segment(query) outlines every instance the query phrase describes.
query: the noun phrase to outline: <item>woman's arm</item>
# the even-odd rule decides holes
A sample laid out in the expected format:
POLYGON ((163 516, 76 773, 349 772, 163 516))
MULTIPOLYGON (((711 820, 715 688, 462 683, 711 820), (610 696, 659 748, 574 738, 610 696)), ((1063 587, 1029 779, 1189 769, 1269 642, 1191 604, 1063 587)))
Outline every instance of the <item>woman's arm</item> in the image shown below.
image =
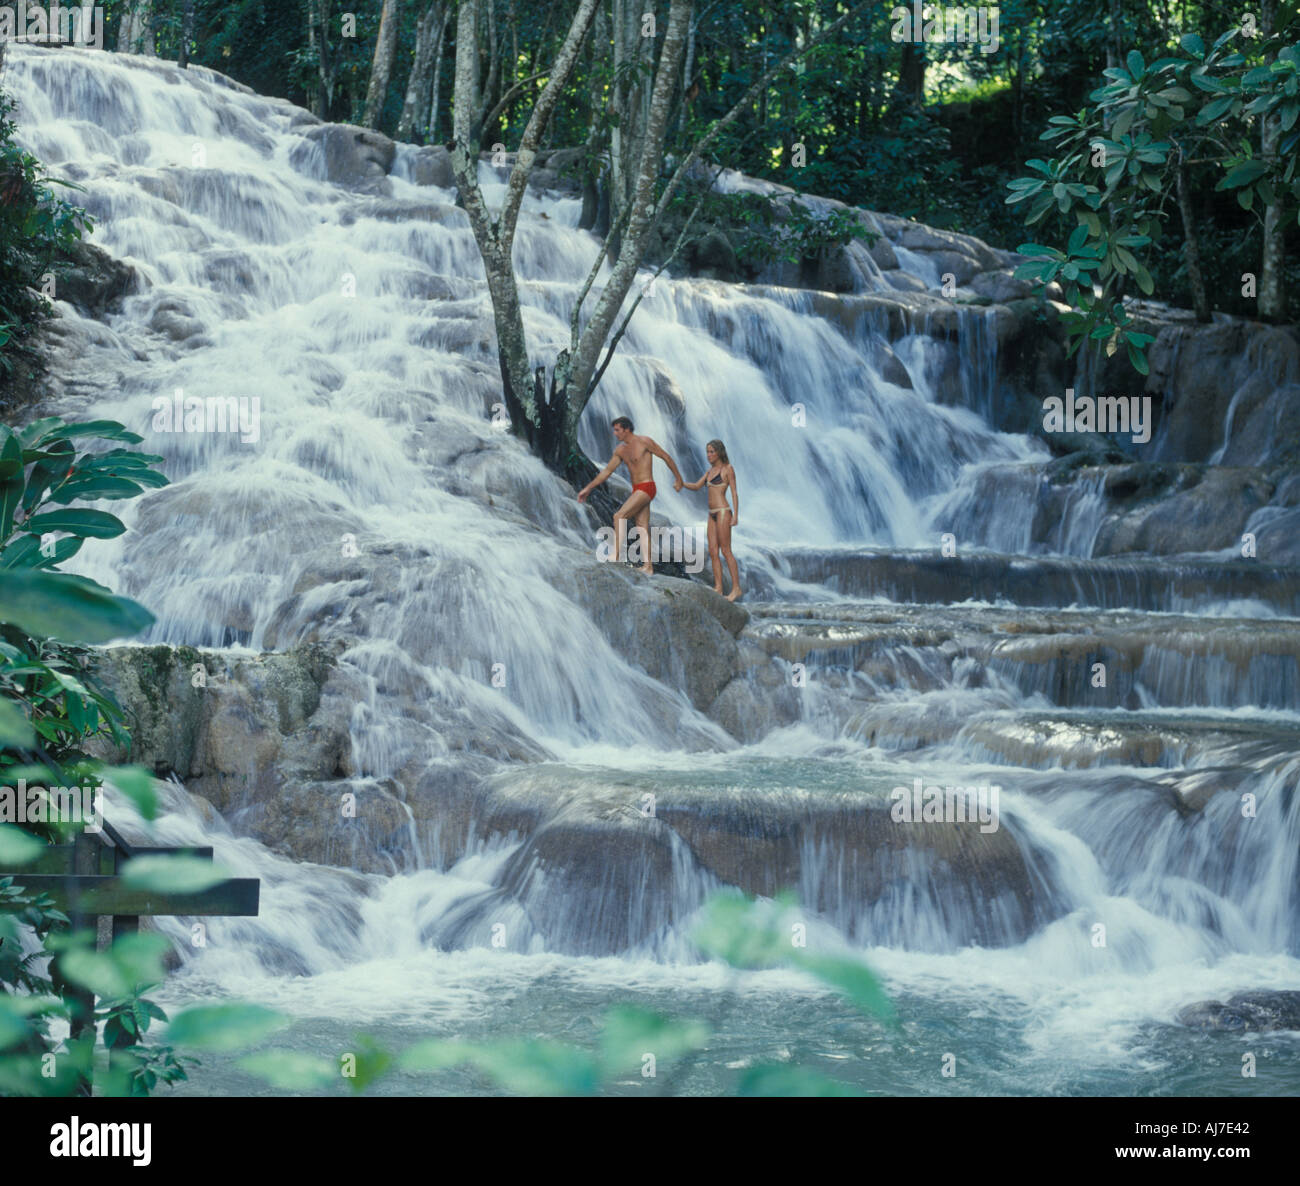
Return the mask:
POLYGON ((707 475, 707 470, 706 475, 702 476, 697 482, 688 482, 684 483, 685 488, 692 490, 699 490, 704 485, 707 475))
POLYGON ((729 484, 732 497, 733 507, 733 516, 732 525, 734 526, 738 523, 739 513, 739 503, 735 471, 734 466, 729 466, 728 472, 729 484))

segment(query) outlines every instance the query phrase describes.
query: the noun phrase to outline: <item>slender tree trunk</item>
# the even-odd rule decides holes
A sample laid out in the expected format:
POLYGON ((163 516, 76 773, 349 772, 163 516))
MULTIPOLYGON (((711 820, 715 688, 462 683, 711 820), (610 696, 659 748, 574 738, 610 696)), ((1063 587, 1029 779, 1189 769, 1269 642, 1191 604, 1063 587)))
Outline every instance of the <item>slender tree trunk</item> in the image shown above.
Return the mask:
POLYGON ((152 57, 157 56, 153 34, 153 13, 151 0, 133 0, 123 13, 119 26, 117 52, 136 53, 152 57))
POLYGON ((495 215, 488 209, 478 182, 479 141, 476 130, 483 113, 478 86, 479 51, 477 30, 480 0, 460 0, 456 38, 457 47, 453 107, 454 127, 451 159, 461 200, 483 259, 496 330, 504 402, 514 431, 524 436, 542 457, 557 458, 563 450, 555 441, 556 414, 546 415, 545 368, 531 370, 512 256, 514 236, 528 180, 536 158, 537 147, 566 86, 591 23, 598 0, 580 0, 564 42, 552 66, 550 77, 533 107, 518 148, 501 209, 495 215))
POLYGON ((899 88, 904 104, 920 107, 923 103, 926 63, 923 46, 905 41, 902 46, 899 74, 899 88))
POLYGON ((312 113, 323 119, 328 119, 333 105, 336 66, 329 37, 330 0, 309 0, 307 7, 307 21, 308 43, 317 60, 317 91, 311 106, 312 113))
POLYGON ((598 7, 593 21, 592 34, 588 41, 589 118, 586 142, 586 156, 588 167, 583 179, 583 204, 579 222, 580 229, 590 230, 601 236, 608 231, 608 224, 601 216, 602 209, 608 210, 608 167, 600 165, 609 149, 609 136, 601 125, 600 117, 606 104, 604 89, 605 75, 604 64, 613 55, 608 8, 603 3, 598 7))
MULTIPOLYGON (((1263 214, 1263 236, 1261 270, 1258 297, 1258 311, 1261 319, 1269 321, 1285 320, 1286 302, 1282 280, 1284 261, 1284 241, 1281 204, 1276 201, 1267 205, 1263 214)), ((1260 139, 1264 160, 1272 162, 1277 159, 1281 130, 1278 115, 1265 115, 1260 139)), ((1276 0, 1266 0, 1261 6, 1261 30, 1265 37, 1271 36, 1275 30, 1277 6, 1276 0)))
POLYGON ((394 137, 400 141, 411 141, 417 133, 427 130, 419 126, 422 115, 431 109, 432 82, 436 55, 440 45, 444 14, 442 3, 433 2, 428 5, 417 21, 415 52, 402 108, 394 137))
POLYGON ((437 131, 439 123, 439 110, 442 66, 445 54, 447 32, 453 11, 448 3, 444 8, 441 26, 434 55, 435 62, 430 96, 427 134, 427 143, 438 143, 437 131))
POLYGON ((364 127, 377 128, 382 117, 392 72, 393 62, 395 57, 400 19, 400 0, 384 0, 362 122, 364 127))
POLYGON ((194 19, 194 0, 184 0, 182 7, 182 17, 177 58, 178 66, 183 69, 187 68, 189 59, 189 46, 193 37, 194 19))
POLYGON ((1211 319, 1210 308, 1200 261, 1199 245, 1186 175, 1186 170, 1180 151, 1180 156, 1176 171, 1176 187, 1177 201, 1184 232, 1184 256, 1197 322, 1208 323, 1211 319))

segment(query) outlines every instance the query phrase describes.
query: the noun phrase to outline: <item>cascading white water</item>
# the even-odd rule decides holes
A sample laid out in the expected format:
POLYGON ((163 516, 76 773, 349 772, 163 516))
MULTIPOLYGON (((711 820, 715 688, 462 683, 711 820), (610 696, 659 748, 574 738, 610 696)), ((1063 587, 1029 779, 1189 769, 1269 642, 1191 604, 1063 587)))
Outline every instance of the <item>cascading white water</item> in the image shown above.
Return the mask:
MULTIPOLYGON (((357 195, 325 181, 301 111, 233 88, 209 72, 116 55, 9 47, 4 84, 17 96, 23 141, 55 172, 80 182, 99 246, 138 269, 145 284, 102 326, 60 306, 65 347, 53 409, 122 419, 162 456, 173 485, 130 506, 124 540, 86 550, 83 570, 140 599, 158 615, 152 641, 281 649, 305 636, 337 641, 363 689, 351 719, 358 780, 398 780, 411 770, 483 759, 530 795, 654 792, 741 828, 736 879, 764 880, 763 851, 742 829, 793 819, 799 831, 798 887, 821 927, 869 948, 897 991, 939 1016, 973 984, 1063 1045, 1078 1032, 1081 999, 1098 993, 1101 1024, 1126 1035, 1193 996, 1296 981, 1295 763, 1265 762, 1232 788, 1257 797, 1254 831, 1236 823, 1234 794, 1188 814, 1148 769, 1109 759, 1106 739, 1075 741, 1098 765, 1084 774, 1052 751, 1045 762, 995 760, 994 726, 1010 712, 1083 709, 1042 657, 938 658, 925 621, 881 656, 828 648, 807 661, 814 678, 791 723, 773 719, 748 746, 619 654, 556 575, 567 548, 592 552, 591 529, 567 490, 489 419, 500 394, 481 264, 454 194, 410 183, 409 148, 399 147, 390 197, 357 195), (1002 848, 968 855, 1004 879, 994 884, 952 869, 939 848, 906 846, 881 886, 868 832, 844 839, 913 777, 1003 783, 1002 848), (154 400, 184 395, 259 400, 256 435, 156 431, 154 400), (1097 921, 1115 938, 1104 958, 1088 940, 1097 921), (392 707, 395 686, 420 703, 414 716, 392 707)), ((808 292, 661 278, 643 303, 581 426, 581 445, 597 461, 610 452, 609 419, 624 413, 673 452, 688 479, 703 473, 705 440, 722 437, 738 469, 743 512, 736 550, 756 572, 785 546, 926 545, 957 520, 1005 551, 1029 551, 1024 519, 977 497, 988 467, 1042 462, 1042 445, 995 430, 995 343, 984 313, 969 313, 959 368, 961 399, 939 398, 923 333, 891 343, 913 386, 887 382, 878 361, 885 330, 864 316, 848 329, 821 316, 808 292)), ((246 992, 322 1018, 341 1010, 390 1018, 415 996, 441 1018, 471 1015, 494 977, 525 987, 559 970, 575 984, 709 985, 711 972, 684 967, 688 916, 720 878, 679 839, 694 823, 669 811, 664 881, 572 898, 517 834, 472 843, 439 868, 423 853, 390 879, 293 864, 203 818, 177 789, 160 829, 163 842, 215 843, 219 858, 264 882, 262 918, 214 923, 214 948, 188 964, 179 993, 246 992), (507 965, 482 947, 493 923, 511 935, 507 965)), ((528 196, 515 256, 535 362, 549 362, 567 338, 571 305, 598 249, 570 199, 528 196)), ((1227 656, 1201 696, 1188 670, 1153 646, 1124 688, 1138 702, 1096 701, 1094 724, 1155 704, 1230 707, 1244 693, 1277 712, 1266 728, 1292 735, 1299 705, 1291 651, 1243 675, 1246 649, 1227 656)), ((1057 528, 1053 550, 1088 556, 1099 516, 1098 491, 1085 485, 1057 528)), ((704 501, 661 480, 655 510, 680 524, 700 521, 704 501)), ((484 193, 499 201, 501 183, 485 164, 484 193)), ((756 984, 794 992, 779 976, 756 984)), ((1228 745, 1219 767, 1246 754, 1228 745)))

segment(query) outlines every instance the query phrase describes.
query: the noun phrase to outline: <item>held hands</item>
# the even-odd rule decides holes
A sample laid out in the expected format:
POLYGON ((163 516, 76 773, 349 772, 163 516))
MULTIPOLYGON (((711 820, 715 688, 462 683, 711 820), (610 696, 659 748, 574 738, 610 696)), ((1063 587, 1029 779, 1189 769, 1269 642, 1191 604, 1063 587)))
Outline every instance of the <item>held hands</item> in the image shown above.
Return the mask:
POLYGON ((679 476, 675 481, 674 490, 675 492, 679 492, 683 489, 685 484, 679 476))
POLYGON ((584 504, 588 496, 589 490, 585 488, 577 494, 577 501, 584 504))

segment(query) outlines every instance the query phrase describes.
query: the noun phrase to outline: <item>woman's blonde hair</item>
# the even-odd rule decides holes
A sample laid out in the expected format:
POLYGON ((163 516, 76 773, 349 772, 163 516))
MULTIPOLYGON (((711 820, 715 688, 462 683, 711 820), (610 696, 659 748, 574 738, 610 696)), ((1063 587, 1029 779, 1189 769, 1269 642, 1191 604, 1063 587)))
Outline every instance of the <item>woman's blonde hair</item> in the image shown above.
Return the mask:
POLYGON ((706 448, 710 447, 714 449, 719 459, 722 464, 730 464, 726 449, 722 441, 718 439, 714 439, 707 442, 706 448))

